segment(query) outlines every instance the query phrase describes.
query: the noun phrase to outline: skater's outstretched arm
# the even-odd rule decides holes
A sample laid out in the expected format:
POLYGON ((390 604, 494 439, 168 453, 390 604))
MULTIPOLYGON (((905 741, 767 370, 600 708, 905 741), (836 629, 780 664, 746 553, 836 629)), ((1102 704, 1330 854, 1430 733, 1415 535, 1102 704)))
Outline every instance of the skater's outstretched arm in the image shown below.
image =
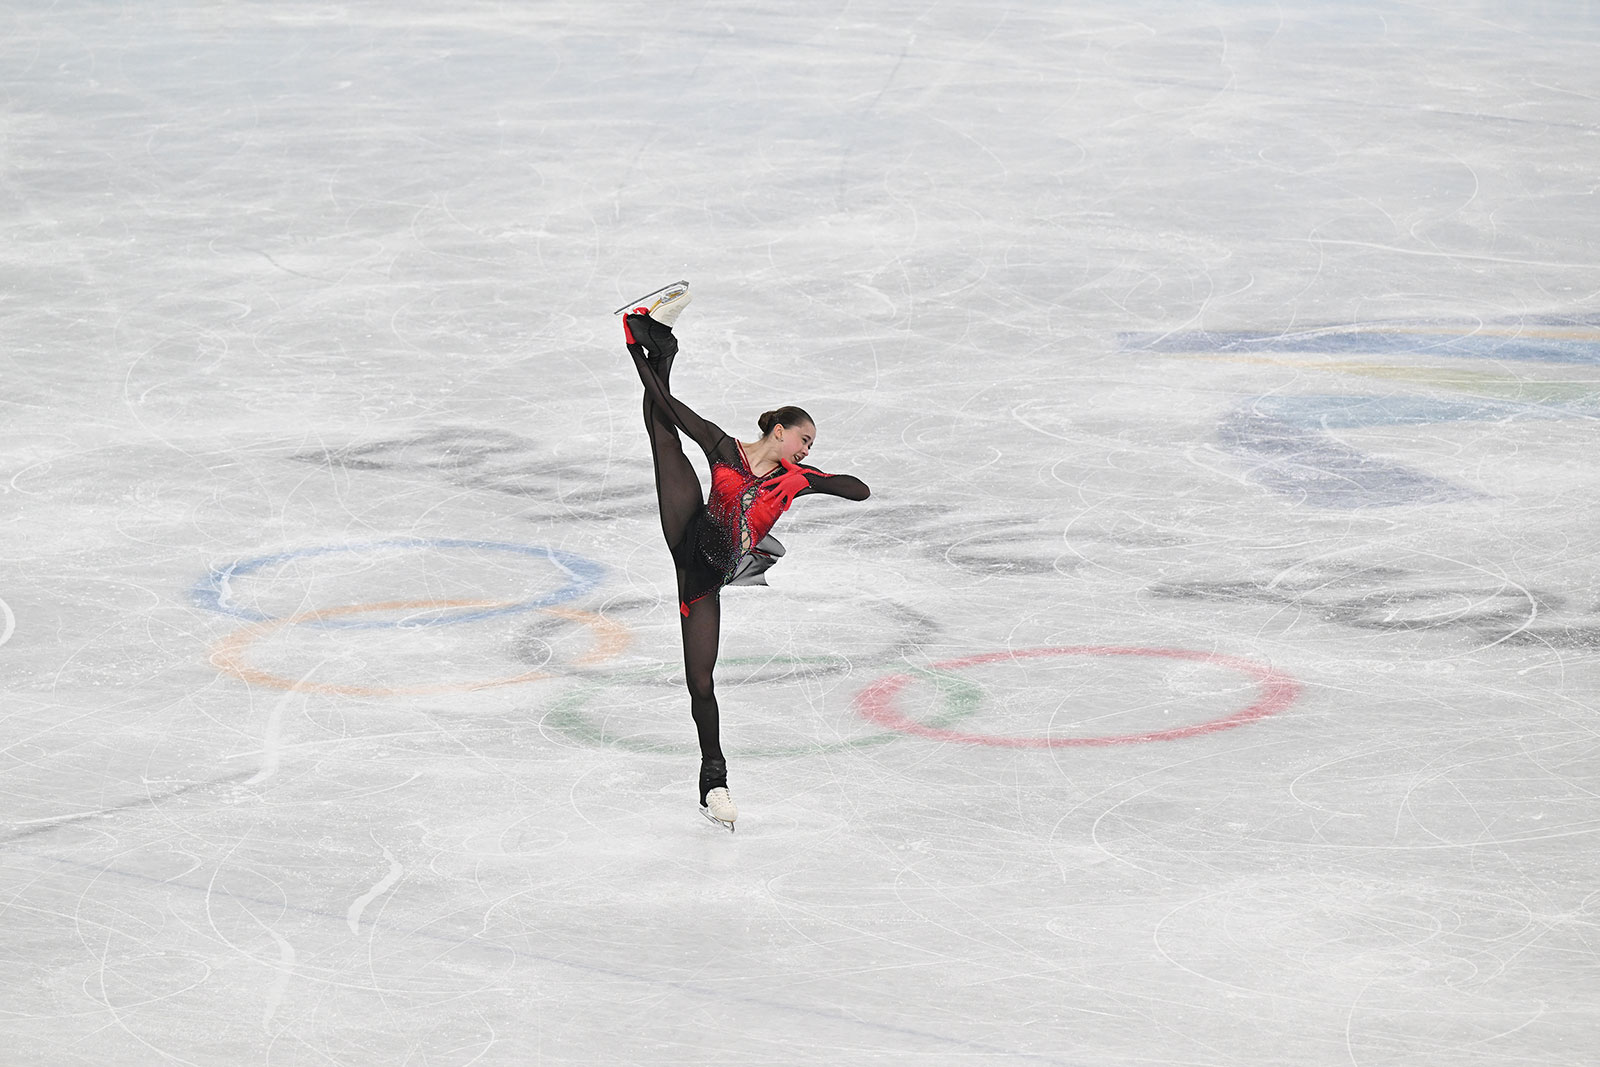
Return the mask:
POLYGON ((854 476, 845 474, 828 474, 806 464, 800 464, 800 468, 806 475, 809 485, 796 496, 818 493, 859 501, 867 499, 870 495, 870 489, 862 480, 854 476))
POLYGON ((786 510, 795 498, 814 493, 820 493, 853 500, 865 500, 871 494, 868 486, 858 478, 848 475, 831 475, 810 466, 781 460, 783 472, 767 479, 762 486, 764 492, 774 494, 782 510, 786 510))
POLYGON ((645 349, 636 343, 627 346, 647 395, 678 429, 687 435, 708 454, 715 452, 723 442, 730 440, 727 435, 719 426, 703 418, 672 395, 645 358, 645 349))

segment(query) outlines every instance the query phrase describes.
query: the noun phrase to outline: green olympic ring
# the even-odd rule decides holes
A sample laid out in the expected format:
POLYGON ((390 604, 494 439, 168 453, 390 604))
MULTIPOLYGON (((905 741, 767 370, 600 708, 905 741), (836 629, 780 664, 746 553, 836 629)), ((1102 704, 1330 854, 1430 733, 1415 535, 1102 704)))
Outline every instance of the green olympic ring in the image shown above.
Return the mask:
MULTIPOLYGON (((609 684, 654 675, 657 671, 618 672, 584 684, 555 700, 540 720, 571 740, 584 744, 607 746, 637 753, 680 756, 694 753, 693 742, 674 743, 608 734, 603 725, 586 716, 581 709, 609 684)), ((955 674, 913 668, 907 672, 926 678, 943 696, 942 710, 927 722, 932 728, 944 727, 974 714, 983 700, 981 687, 955 674)), ((906 735, 888 730, 880 734, 840 741, 749 749, 730 747, 731 754, 743 758, 766 759, 821 755, 890 743, 906 735)), ((767 665, 784 660, 797 665, 838 659, 834 656, 794 657, 729 657, 721 663, 767 665)))

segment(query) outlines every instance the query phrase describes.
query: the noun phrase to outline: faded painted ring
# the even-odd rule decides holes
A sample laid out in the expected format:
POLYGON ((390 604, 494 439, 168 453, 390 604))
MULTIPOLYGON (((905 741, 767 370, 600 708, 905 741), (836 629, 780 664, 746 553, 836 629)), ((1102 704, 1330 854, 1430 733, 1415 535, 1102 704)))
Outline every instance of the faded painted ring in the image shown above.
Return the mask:
MULTIPOLYGON (((260 639, 283 627, 368 612, 407 610, 438 610, 444 608, 488 608, 503 606, 503 602, 479 600, 446 600, 438 601, 401 601, 351 605, 308 611, 290 617, 251 623, 213 644, 210 661, 218 669, 248 683, 297 692, 354 696, 412 696, 474 691, 554 678, 552 672, 537 670, 506 677, 478 681, 407 686, 346 685, 298 680, 251 667, 243 661, 246 651, 260 639)), ((628 631, 619 624, 591 612, 557 608, 542 608, 546 613, 587 625, 596 635, 595 647, 574 662, 581 666, 595 665, 615 657, 629 644, 628 631)))
MULTIPOLYGON (((540 546, 462 539, 397 538, 388 540, 314 547, 239 560, 213 569, 191 592, 193 600, 200 606, 252 622, 271 622, 275 617, 230 602, 228 583, 273 565, 316 556, 391 548, 477 549, 515 553, 546 559, 569 576, 565 584, 546 594, 521 601, 493 601, 494 607, 464 613, 421 619, 348 621, 328 610, 320 613, 329 617, 317 624, 330 627, 369 629, 406 628, 454 624, 543 609, 578 598, 595 588, 604 576, 604 566, 577 554, 540 546)), ((318 613, 306 612, 294 617, 300 619, 318 613)))
POLYGON ((1239 671, 1257 680, 1260 694, 1249 706, 1223 718, 1197 724, 1137 734, 1096 737, 1013 737, 960 733, 911 719, 895 706, 895 698, 912 680, 911 674, 896 674, 875 682, 857 695, 854 705, 863 718, 883 728, 932 740, 998 747, 1025 748, 1089 747, 1175 740, 1232 728, 1267 717, 1289 706, 1298 696, 1302 686, 1289 676, 1270 667, 1243 658, 1189 649, 1110 646, 1074 646, 1015 650, 979 654, 933 664, 932 671, 954 671, 973 666, 1031 658, 1065 656, 1125 656, 1191 660, 1239 671))
MULTIPOLYGON (((569 739, 585 744, 611 747, 642 754, 692 755, 696 748, 691 741, 678 744, 607 735, 604 726, 596 723, 582 710, 608 682, 627 680, 629 675, 625 672, 583 684, 554 702, 541 720, 569 739)), ((767 759, 820 755, 886 744, 899 739, 899 733, 888 732, 842 741, 746 749, 728 746, 733 755, 744 758, 767 759)), ((979 687, 952 674, 918 670, 917 674, 925 674, 943 693, 943 706, 932 722, 941 726, 951 724, 973 714, 977 710, 981 697, 979 687)), ((833 657, 762 657, 725 657, 721 663, 770 663, 775 660, 799 663, 833 657)), ((631 672, 635 678, 652 672, 631 672)), ((693 728, 684 715, 685 730, 693 728)))

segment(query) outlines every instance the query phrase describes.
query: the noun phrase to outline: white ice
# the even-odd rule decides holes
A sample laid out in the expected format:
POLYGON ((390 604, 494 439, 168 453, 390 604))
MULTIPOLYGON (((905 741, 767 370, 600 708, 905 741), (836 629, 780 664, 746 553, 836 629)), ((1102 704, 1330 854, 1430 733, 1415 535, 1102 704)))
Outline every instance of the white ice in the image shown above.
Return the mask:
POLYGON ((1205 1065, 1593 1065, 1600 1047, 1600 593, 1596 417, 1600 412, 1600 10, 1594 3, 891 3, 103 3, 68 0, 0 12, 0 1064, 9 1065, 1205 1065), (790 550, 766 588, 728 590, 719 687, 738 833, 700 819, 669 558, 659 536, 639 394, 612 309, 677 277, 694 283, 673 385, 708 417, 749 438, 760 410, 799 402, 820 427, 812 462, 866 479, 870 501, 801 500, 775 531, 790 550))

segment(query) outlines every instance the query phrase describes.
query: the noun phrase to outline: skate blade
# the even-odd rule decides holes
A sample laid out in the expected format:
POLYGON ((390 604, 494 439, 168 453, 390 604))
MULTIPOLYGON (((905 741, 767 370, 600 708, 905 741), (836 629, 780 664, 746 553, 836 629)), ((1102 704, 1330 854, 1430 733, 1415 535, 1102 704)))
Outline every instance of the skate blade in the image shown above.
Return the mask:
POLYGON ((725 828, 728 832, 733 833, 735 829, 734 823, 730 821, 726 821, 719 819, 711 814, 707 808, 702 807, 699 812, 710 822, 714 825, 725 828))
POLYGON ((689 285, 688 280, 681 280, 660 288, 615 310, 614 315, 622 315, 634 312, 638 308, 642 306, 648 311, 653 311, 662 302, 659 298, 687 289, 689 285))

